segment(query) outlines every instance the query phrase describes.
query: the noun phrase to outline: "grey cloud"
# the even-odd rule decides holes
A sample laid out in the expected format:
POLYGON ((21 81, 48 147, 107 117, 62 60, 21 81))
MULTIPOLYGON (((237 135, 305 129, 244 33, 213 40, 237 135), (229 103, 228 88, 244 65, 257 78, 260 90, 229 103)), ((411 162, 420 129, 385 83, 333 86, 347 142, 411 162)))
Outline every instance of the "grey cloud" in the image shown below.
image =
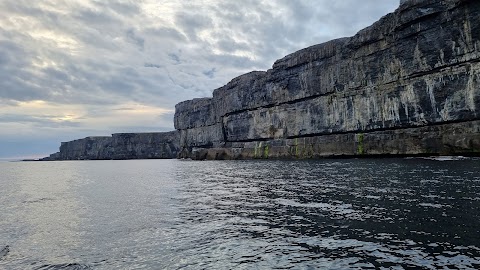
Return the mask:
MULTIPOLYGON (((228 37, 234 35, 244 40, 248 40, 248 48, 241 47, 257 56, 255 65, 266 69, 277 59, 296 50, 318 43, 324 42, 334 38, 351 35, 371 23, 373 17, 379 17, 385 14, 385 9, 397 6, 399 1, 386 1, 370 0, 359 2, 355 0, 335 1, 337 2, 323 0, 315 1, 293 1, 285 0, 264 2, 250 1, 238 2, 223 2, 216 7, 212 5, 215 16, 212 20, 220 27, 218 36, 228 37), (281 13, 275 12, 282 9, 281 13)), ((230 44, 228 38, 218 40, 216 45, 226 53, 233 52, 233 48, 240 48, 230 44)))
MULTIPOLYGON (((29 58, 33 57, 21 45, 8 41, 0 41, 0 56, 1 54, 3 63, 0 67, 0 98, 15 100, 26 100, 40 98, 44 96, 45 94, 39 86, 29 81, 29 79, 35 77, 31 70, 26 69, 30 64, 29 58)), ((0 35, 3 34, 1 31, 0 35)))
POLYGON ((4 75, 0 75, 0 80, 3 80, 0 84, 1 91, 0 93, 3 99, 7 99, 19 101, 23 101, 36 100, 44 98, 43 93, 35 86, 27 83, 23 80, 18 78, 4 78, 4 75))
MULTIPOLYGON (((268 68, 276 58, 281 57, 281 53, 291 48, 288 39, 288 33, 301 32, 301 30, 287 31, 286 26, 295 23, 290 21, 286 24, 285 18, 281 16, 276 16, 269 10, 275 10, 278 6, 272 6, 264 2, 250 1, 244 2, 223 2, 217 6, 212 6, 215 16, 213 19, 217 26, 215 36, 219 38, 215 46, 226 55, 231 55, 238 51, 243 51, 256 56, 255 62, 248 59, 248 65, 252 67, 268 68)), ((245 68, 245 63, 240 66, 245 68)), ((235 65, 239 63, 236 60, 235 65)))
POLYGON ((226 53, 233 53, 239 51, 249 51, 251 48, 248 43, 244 42, 237 42, 231 38, 226 36, 224 36, 216 44, 219 49, 226 53))
POLYGON ((205 29, 213 27, 213 23, 211 18, 206 16, 200 15, 195 11, 193 9, 191 13, 184 12, 180 12, 176 13, 175 18, 175 22, 186 34, 190 41, 198 41, 198 32, 205 29))
POLYGON ((168 122, 173 121, 174 116, 174 112, 170 113, 167 113, 158 115, 157 118, 159 120, 164 122, 168 122))
POLYGON ((121 2, 109 0, 104 0, 100 2, 94 2, 97 7, 99 7, 104 10, 110 10, 120 15, 127 16, 132 16, 140 13, 140 9, 137 3, 133 2, 121 2))
POLYGON ((155 64, 151 63, 146 63, 145 62, 144 67, 151 68, 162 68, 162 65, 155 64))
MULTIPOLYGON (((293 19, 294 23, 299 24, 301 24, 305 22, 311 21, 315 15, 316 9, 312 7, 312 2, 310 1, 298 1, 282 0, 281 3, 287 7, 291 16, 290 19, 294 18, 293 19)), ((320 3, 316 2, 318 6, 318 4, 320 3)))
POLYGON ((4 106, 17 107, 19 106, 19 102, 14 100, 8 99, 4 99, 0 98, 0 106, 4 106))
POLYGON ((214 78, 216 72, 217 72, 216 68, 212 68, 212 69, 205 71, 202 72, 205 76, 211 79, 214 78))
MULTIPOLYGON (((197 94, 188 94, 188 89, 197 92, 207 93, 224 83, 230 78, 252 69, 267 69, 277 59, 295 50, 331 37, 324 35, 314 35, 305 37, 308 29, 332 20, 337 20, 336 25, 342 25, 343 18, 337 18, 343 9, 353 4, 352 0, 347 5, 322 2, 292 1, 259 2, 255 1, 208 3, 202 6, 189 3, 181 3, 174 18, 180 29, 163 26, 141 28, 145 25, 130 26, 129 20, 131 15, 140 12, 139 2, 124 2, 118 6, 112 6, 113 2, 94 2, 98 9, 92 9, 85 6, 72 9, 73 17, 69 18, 50 11, 41 10, 35 3, 22 1, 17 3, 7 0, 8 6, 13 7, 17 13, 35 17, 51 29, 75 35, 76 40, 87 45, 85 55, 80 57, 45 48, 33 40, 18 33, 8 33, 9 39, 20 41, 28 50, 0 49, 2 62, 11 61, 10 55, 16 55, 14 63, 2 68, 3 74, 10 74, 0 83, 14 90, 8 90, 8 97, 0 93, 5 98, 24 100, 33 99, 42 99, 68 103, 79 102, 101 104, 113 104, 129 98, 133 93, 138 98, 145 98, 143 102, 162 104, 167 103, 162 96, 171 96, 167 89, 174 89, 178 86, 186 91, 175 99, 193 97, 197 94), (125 74, 121 66, 166 67, 170 65, 183 65, 183 59, 193 64, 199 63, 197 70, 190 73, 194 76, 178 76, 174 79, 151 72, 138 72, 134 74, 125 74), (57 67, 44 69, 34 74, 24 68, 39 55, 59 61, 57 67), (230 67, 216 72, 218 76, 206 76, 210 82, 198 82, 198 75, 206 72, 204 66, 230 67), (128 52, 128 43, 115 42, 115 37, 123 36, 140 51, 135 56, 128 52), (213 41, 198 39, 198 31, 210 31, 217 40, 213 41), (142 61, 139 65, 134 63, 136 59, 142 59, 148 52, 148 61, 142 61), (286 14, 274 14, 274 10, 287 10, 286 14), (253 57, 235 55, 239 51, 247 53, 253 57), (154 43, 147 50, 146 37, 154 43), (336 16, 315 16, 311 14, 332 14, 336 16), (173 52, 162 55, 173 48, 183 52, 173 52), (185 36, 182 31, 189 37, 190 42, 186 43, 185 36), (43 84, 42 88, 35 87, 43 84), (331 8, 335 12, 328 12, 331 8), (206 87, 201 90, 197 87, 206 87)), ((183 74, 178 68, 171 67, 171 74, 183 74)), ((338 28, 348 28, 346 24, 338 28)), ((379 1, 366 0, 371 3, 379 1)))
POLYGON ((64 83, 71 83, 71 79, 69 74, 63 70, 52 68, 46 68, 42 71, 45 76, 46 77, 50 80, 58 81, 64 83))
POLYGON ((0 65, 6 65, 9 61, 10 63, 10 59, 11 59, 9 55, 4 52, 0 51, 0 65))
POLYGON ((12 15, 24 15, 37 18, 42 18, 42 21, 47 21, 56 20, 57 14, 47 9, 43 9, 33 3, 33 6, 31 1, 25 0, 10 1, 6 0, 0 2, 0 6, 3 11, 7 12, 12 15))
POLYGON ((94 10, 87 8, 83 9, 80 9, 76 11, 74 11, 73 16, 76 19, 83 22, 88 23, 88 25, 92 26, 99 25, 121 25, 122 23, 121 19, 110 15, 106 14, 100 10, 94 10))
POLYGON ((134 93, 135 86, 134 84, 130 82, 125 80, 121 75, 113 75, 113 76, 102 81, 100 85, 103 89, 114 89, 116 90, 118 94, 125 95, 130 95, 134 93))
MULTIPOLYGON (((0 98, 24 101, 38 99, 64 102, 68 102, 68 96, 57 96, 60 89, 64 89, 70 86, 74 87, 71 76, 77 84, 81 81, 77 79, 78 67, 84 64, 76 64, 74 69, 69 68, 75 62, 71 60, 70 56, 59 50, 51 50, 48 46, 36 41, 29 36, 21 33, 9 32, 5 30, 0 30, 0 37, 9 37, 8 41, 0 41, 0 53, 5 56, 4 59, 7 63, 0 66, 0 98), (39 68, 33 65, 33 61, 43 61, 42 59, 57 62, 57 67, 51 67, 39 68), (69 61, 68 63, 63 61, 69 61)), ((76 92, 76 95, 85 96, 85 93, 76 92)), ((90 86, 83 85, 83 89, 89 89, 90 86)), ((88 83, 83 80, 86 85, 88 83)))
POLYGON ((169 53, 168 56, 171 60, 173 60, 175 64, 177 64, 181 63, 180 56, 174 53, 169 53))
POLYGON ((188 38, 176 29, 167 27, 159 27, 157 28, 146 28, 144 31, 145 34, 152 36, 156 38, 168 39, 173 40, 179 42, 185 42, 188 38))
POLYGON ((245 56, 241 56, 225 54, 218 55, 212 54, 206 56, 206 59, 211 62, 220 65, 232 65, 239 69, 245 69, 249 67, 253 67, 257 65, 259 63, 257 63, 253 60, 245 56))
MULTIPOLYGON (((14 61, 19 64, 26 64, 27 62, 24 56, 27 53, 21 45, 11 41, 5 40, 0 40, 0 52, 2 56, 4 63, 9 64, 14 62, 14 61)), ((0 28, 0 36, 8 36, 8 33, 4 31, 0 28)))
POLYGON ((144 38, 138 36, 133 29, 129 29, 128 31, 127 29, 126 35, 127 39, 133 44, 137 46, 138 46, 139 50, 143 51, 144 50, 145 42, 144 38))

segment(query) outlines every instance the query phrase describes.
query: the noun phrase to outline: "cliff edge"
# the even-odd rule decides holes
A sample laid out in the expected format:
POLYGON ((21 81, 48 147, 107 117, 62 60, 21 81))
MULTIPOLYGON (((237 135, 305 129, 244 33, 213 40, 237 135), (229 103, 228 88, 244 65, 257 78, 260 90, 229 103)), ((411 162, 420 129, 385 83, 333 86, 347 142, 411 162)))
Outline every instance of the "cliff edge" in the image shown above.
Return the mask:
POLYGON ((338 39, 304 49, 276 61, 271 69, 265 72, 252 72, 239 77, 213 92, 213 97, 185 101, 176 105, 175 126, 180 135, 180 157, 198 159, 298 158, 307 158, 339 156, 392 155, 447 155, 458 154, 479 155, 480 149, 480 2, 472 0, 403 0, 396 11, 385 16, 371 26, 360 31, 353 37, 338 39))

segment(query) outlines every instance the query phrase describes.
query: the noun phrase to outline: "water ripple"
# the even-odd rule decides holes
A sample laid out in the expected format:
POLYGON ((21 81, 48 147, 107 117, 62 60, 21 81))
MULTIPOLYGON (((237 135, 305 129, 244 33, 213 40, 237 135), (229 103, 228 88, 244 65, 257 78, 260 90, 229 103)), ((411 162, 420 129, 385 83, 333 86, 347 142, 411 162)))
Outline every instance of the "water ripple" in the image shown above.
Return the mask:
POLYGON ((0 252, 0 268, 15 269, 273 269, 480 269, 480 163, 474 159, 420 159, 285 161, 213 161, 202 162, 149 160, 140 161, 70 162, 1 164, 2 178, 0 182, 0 244, 11 246, 0 252))

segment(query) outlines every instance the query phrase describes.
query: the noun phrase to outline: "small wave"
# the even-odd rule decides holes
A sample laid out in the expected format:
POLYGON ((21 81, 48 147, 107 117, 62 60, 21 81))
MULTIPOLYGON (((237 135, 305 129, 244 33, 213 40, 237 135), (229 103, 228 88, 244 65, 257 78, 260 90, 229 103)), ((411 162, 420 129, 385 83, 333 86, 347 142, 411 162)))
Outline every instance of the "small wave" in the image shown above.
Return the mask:
POLYGON ((469 159, 469 158, 462 156, 434 156, 430 157, 423 157, 422 159, 432 160, 437 161, 453 161, 464 160, 469 159))
POLYGON ((334 205, 327 203, 301 203, 293 200, 285 199, 277 199, 276 202, 282 205, 296 207, 316 208, 326 209, 330 209, 335 207, 334 205))
POLYGON ((345 218, 359 220, 363 220, 371 217, 371 216, 357 210, 354 210, 352 204, 347 204, 338 201, 334 204, 328 203, 303 203, 292 200, 286 199, 276 199, 276 202, 281 205, 292 207, 305 208, 314 208, 328 213, 333 216, 340 218, 345 218))
POLYGON ((451 207, 451 206, 439 204, 427 203, 420 203, 419 205, 423 207, 439 208, 450 207, 451 207))

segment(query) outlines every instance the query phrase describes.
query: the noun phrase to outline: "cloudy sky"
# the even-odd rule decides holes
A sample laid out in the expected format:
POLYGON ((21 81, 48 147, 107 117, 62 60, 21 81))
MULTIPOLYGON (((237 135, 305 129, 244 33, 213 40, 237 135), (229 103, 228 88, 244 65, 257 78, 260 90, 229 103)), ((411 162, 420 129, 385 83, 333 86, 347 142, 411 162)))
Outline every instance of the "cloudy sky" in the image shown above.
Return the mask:
POLYGON ((118 132, 144 132, 173 130, 174 105, 183 100, 211 96, 212 90, 225 84, 233 78, 249 71, 269 69, 275 60, 302 48, 340 37, 350 36, 396 8, 400 0, 175 0, 0 0, 0 158, 44 156, 57 151, 61 141, 67 141, 92 135, 107 135, 118 132))

